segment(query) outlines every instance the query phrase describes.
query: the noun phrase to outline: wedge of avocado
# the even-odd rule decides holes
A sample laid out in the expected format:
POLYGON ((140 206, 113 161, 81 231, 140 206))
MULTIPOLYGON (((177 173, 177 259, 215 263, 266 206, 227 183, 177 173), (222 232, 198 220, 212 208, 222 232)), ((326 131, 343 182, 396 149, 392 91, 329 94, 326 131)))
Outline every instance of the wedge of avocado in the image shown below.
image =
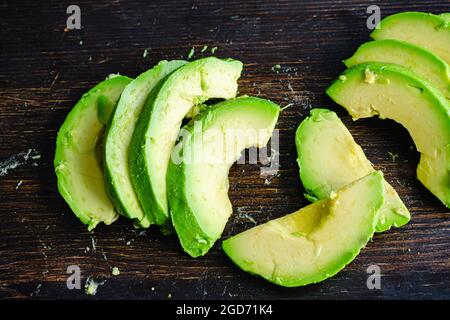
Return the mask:
POLYGON ((222 247, 231 260, 244 271, 258 275, 273 283, 287 287, 301 286, 322 281, 333 276, 353 260, 372 237, 374 233, 377 220, 377 214, 384 201, 383 178, 381 172, 375 172, 338 190, 333 198, 321 200, 295 212, 245 231, 224 241, 222 247))
POLYGON ((185 61, 162 61, 155 67, 143 73, 126 87, 119 101, 110 124, 107 131, 105 142, 104 169, 108 193, 119 213, 129 218, 134 220, 135 226, 145 228, 152 224, 154 219, 151 214, 145 215, 142 209, 134 190, 130 175, 128 159, 128 154, 132 136, 135 126, 145 102, 152 89, 165 77, 172 72, 186 63, 185 61))
POLYGON ((445 19, 437 15, 419 12, 404 12, 385 17, 380 23, 380 28, 376 29, 371 33, 371 37, 375 40, 390 39, 394 39, 401 40, 424 47, 435 54, 439 56, 450 65, 450 23, 445 19))
MULTIPOLYGON (((298 156, 297 160, 300 170, 300 175, 303 185, 310 196, 317 199, 324 199, 329 198, 331 194, 342 187, 375 171, 362 149, 354 140, 350 133, 335 113, 325 109, 312 109, 309 117, 302 121, 297 130, 295 138, 298 156)), ((393 227, 401 227, 410 221, 410 213, 392 186, 384 180, 385 202, 380 211, 376 228, 376 232, 383 232, 393 227)))
POLYGON ((448 22, 450 22, 450 13, 443 13, 439 15, 439 16, 448 22))
POLYGON ((450 110, 448 102, 442 94, 427 82, 405 68, 391 64, 368 63, 354 66, 346 71, 330 85, 326 92, 335 102, 346 108, 354 120, 375 116, 391 119, 403 125, 409 132, 421 156, 417 171, 418 180, 448 207, 450 207, 450 110))
POLYGON ((427 80, 443 93, 447 99, 450 99, 450 67, 445 61, 424 48, 402 41, 390 39, 368 42, 360 46, 353 56, 343 62, 348 68, 358 64, 369 62, 377 62, 398 64, 403 66, 414 72, 418 75, 427 80))
POLYGON ((221 235, 228 219, 232 212, 232 206, 227 194, 228 190, 228 173, 231 166, 240 156, 243 149, 253 146, 261 147, 266 145, 271 136, 279 114, 279 106, 267 100, 253 97, 241 97, 221 102, 206 110, 190 122, 186 128, 189 133, 177 146, 170 162, 167 175, 167 185, 169 204, 172 221, 182 246, 187 253, 193 257, 204 255, 221 235))
POLYGON ((87 225, 90 232, 98 223, 103 222, 108 225, 115 221, 118 217, 110 200, 107 195, 105 188, 101 165, 102 145, 104 129, 108 120, 108 116, 115 105, 126 85, 133 80, 124 76, 114 76, 100 83, 86 93, 82 97, 69 113, 59 131, 57 137, 54 164, 59 191, 72 210, 82 223, 87 225))
POLYGON ((131 178, 137 194, 144 211, 147 215, 153 214, 157 223, 164 233, 171 229, 166 188, 166 174, 171 152, 177 139, 182 121, 192 108, 211 98, 220 98, 229 99, 234 97, 237 92, 237 81, 242 71, 242 63, 232 59, 223 60, 213 57, 209 57, 191 62, 183 66, 171 74, 148 98, 133 135, 129 155, 131 178))

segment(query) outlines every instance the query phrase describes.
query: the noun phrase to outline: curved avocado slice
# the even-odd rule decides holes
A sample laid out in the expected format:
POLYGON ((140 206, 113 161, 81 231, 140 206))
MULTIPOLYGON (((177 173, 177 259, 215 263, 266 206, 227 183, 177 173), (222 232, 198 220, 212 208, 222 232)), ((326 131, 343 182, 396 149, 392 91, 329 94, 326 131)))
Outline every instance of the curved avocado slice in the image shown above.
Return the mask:
POLYGON ((228 190, 228 173, 231 166, 240 156, 243 149, 253 146, 262 147, 266 145, 271 136, 279 114, 279 106, 267 100, 253 97, 242 97, 225 101, 207 109, 191 122, 185 129, 189 132, 176 147, 170 162, 167 175, 167 183, 169 204, 172 221, 184 250, 193 257, 204 255, 221 235, 228 219, 232 212, 232 206, 227 194, 228 190))
POLYGON ((375 172, 337 191, 333 198, 318 201, 293 213, 247 230, 224 241, 222 245, 223 249, 232 261, 243 270, 252 274, 258 275, 273 283, 287 287, 301 286, 322 281, 336 274, 355 258, 373 236, 377 219, 377 213, 383 202, 384 187, 382 172, 375 172))
POLYGON ((450 99, 450 67, 444 60, 427 50, 415 45, 402 41, 390 39, 367 42, 359 47, 353 56, 343 62, 348 68, 358 64, 369 62, 377 62, 398 64, 407 68, 423 78, 428 80, 438 89, 444 94, 447 99, 450 99))
POLYGON ((450 64, 450 25, 448 21, 439 16, 431 14, 419 12, 404 12, 385 17, 380 23, 380 28, 374 30, 370 35, 374 40, 391 39, 403 40, 423 47, 437 55, 450 64))
POLYGON ((442 94, 431 85, 403 67, 391 64, 368 63, 354 66, 346 71, 330 85, 326 92, 335 102, 346 108, 354 120, 375 116, 391 119, 401 124, 407 129, 415 143, 417 149, 421 154, 420 162, 417 168, 417 175, 422 184, 426 187, 449 208, 450 206, 450 109, 448 102, 442 94))
POLYGON ((88 226, 89 231, 95 228, 98 223, 103 222, 108 225, 115 221, 118 217, 105 189, 104 181, 101 166, 101 151, 105 124, 108 120, 108 110, 113 109, 124 88, 133 79, 123 76, 114 76, 100 83, 86 93, 82 97, 69 113, 59 131, 57 137, 54 164, 59 191, 77 217, 88 226))
POLYGON ((170 228, 170 223, 166 189, 166 174, 170 156, 178 135, 182 121, 192 108, 211 98, 221 98, 226 99, 233 98, 237 92, 237 81, 242 69, 242 63, 232 59, 225 60, 209 57, 188 63, 171 74, 147 100, 133 135, 129 155, 131 178, 138 197, 145 213, 154 215, 157 224, 161 226, 164 232, 170 228))
POLYGON ((448 22, 450 22, 450 13, 443 13, 439 15, 439 16, 448 22))
POLYGON ((136 226, 145 228, 152 224, 154 219, 151 215, 145 215, 141 207, 134 191, 129 171, 128 154, 133 132, 142 109, 147 98, 151 91, 162 79, 175 70, 186 63, 185 61, 162 61, 153 68, 141 74, 132 82, 126 87, 118 103, 112 119, 107 131, 105 142, 104 168, 107 190, 116 208, 120 214, 134 220, 136 226))
MULTIPOLYGON (((303 185, 310 195, 318 199, 324 199, 329 198, 331 194, 342 187, 375 171, 362 149, 354 140, 350 133, 335 113, 325 109, 312 109, 309 115, 298 127, 295 138, 298 156, 297 160, 300 170, 300 175, 303 185)), ((393 227, 401 227, 410 221, 410 213, 392 186, 384 180, 385 190, 385 203, 380 210, 376 232, 383 232, 393 227)))

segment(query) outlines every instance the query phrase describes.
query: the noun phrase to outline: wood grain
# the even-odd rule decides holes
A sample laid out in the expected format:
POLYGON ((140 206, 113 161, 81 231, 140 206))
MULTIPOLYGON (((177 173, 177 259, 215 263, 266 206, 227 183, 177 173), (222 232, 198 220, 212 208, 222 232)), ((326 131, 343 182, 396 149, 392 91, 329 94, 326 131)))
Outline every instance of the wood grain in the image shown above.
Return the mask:
POLYGON ((19 160, 20 165, 0 177, 0 298, 88 298, 82 290, 67 290, 67 266, 75 264, 81 267, 83 281, 89 276, 106 281, 93 299, 121 299, 184 298, 267 299, 450 298, 449 211, 414 178, 418 155, 406 130, 392 122, 373 119, 352 122, 343 109, 331 103, 324 93, 325 86, 345 68, 340 61, 350 56, 361 43, 369 40, 366 25, 366 7, 371 4, 380 5, 382 16, 409 10, 439 12, 449 11, 449 1, 235 1, 118 1, 76 1, 82 12, 82 29, 65 32, 66 7, 74 1, 4 1, 0 2, 0 162, 19 160), (101 226, 89 234, 74 216, 57 191, 52 165, 56 133, 68 112, 84 92, 111 73, 116 72, 134 77, 162 59, 185 58, 192 47, 196 48, 195 58, 201 57, 200 50, 205 45, 218 47, 216 56, 240 59, 246 64, 240 84, 240 93, 270 98, 283 106, 293 104, 281 114, 277 127, 280 131, 280 172, 267 185, 259 173, 259 165, 234 165, 230 174, 230 195, 235 212, 227 226, 224 238, 254 225, 285 214, 307 205, 298 175, 294 142, 295 129, 312 107, 329 107, 337 112, 376 167, 382 169, 387 179, 396 189, 412 213, 412 221, 406 227, 377 235, 357 259, 338 275, 320 284, 294 289, 280 288, 244 273, 232 265, 220 250, 220 241, 204 258, 192 259, 182 252, 175 236, 163 237, 155 227, 141 233, 123 218, 109 227, 101 226), (367 290, 367 266, 378 263, 383 273, 381 290, 367 290), (113 265, 122 270, 119 276, 111 276, 113 265), (279 74, 271 69, 276 63, 283 67, 279 74), (394 163, 389 152, 399 155, 394 163), (143 58, 145 48, 149 55, 143 58))

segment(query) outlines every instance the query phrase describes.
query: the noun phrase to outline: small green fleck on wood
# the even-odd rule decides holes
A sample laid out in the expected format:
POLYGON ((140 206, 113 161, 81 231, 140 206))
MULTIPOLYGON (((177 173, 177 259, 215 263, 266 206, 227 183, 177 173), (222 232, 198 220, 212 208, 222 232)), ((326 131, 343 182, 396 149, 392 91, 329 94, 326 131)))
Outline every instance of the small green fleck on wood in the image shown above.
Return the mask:
POLYGON ((192 58, 195 53, 195 49, 196 48, 192 47, 187 57, 188 60, 192 58))
POLYGON ((116 276, 120 275, 120 271, 118 267, 113 267, 111 272, 112 274, 112 275, 116 276))
POLYGON ((392 162, 396 162, 397 158, 398 160, 399 154, 397 153, 388 152, 389 157, 390 157, 392 162))
POLYGON ((281 69, 281 65, 279 64, 277 64, 272 67, 272 71, 274 71, 278 73, 279 73, 281 69))

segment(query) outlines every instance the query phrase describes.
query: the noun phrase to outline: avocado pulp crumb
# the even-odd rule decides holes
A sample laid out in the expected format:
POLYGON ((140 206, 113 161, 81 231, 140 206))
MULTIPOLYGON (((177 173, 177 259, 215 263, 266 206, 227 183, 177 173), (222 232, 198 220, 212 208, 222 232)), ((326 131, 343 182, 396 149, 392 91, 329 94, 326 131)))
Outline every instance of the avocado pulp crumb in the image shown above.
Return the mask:
POLYGON ((370 68, 366 68, 364 72, 365 77, 364 82, 365 82, 369 84, 374 84, 376 79, 376 74, 369 69, 370 68))
POLYGON ((106 282, 104 281, 99 283, 95 281, 92 277, 88 277, 85 284, 85 294, 88 295, 96 295, 98 287, 104 284, 106 282))
POLYGON ((278 73, 279 73, 281 69, 281 65, 279 64, 277 64, 272 67, 272 71, 274 71, 278 73))
POLYGON ((19 187, 23 184, 23 182, 21 179, 17 184, 15 188, 16 190, 20 188, 19 187))
POLYGON ((112 275, 116 276, 120 275, 120 271, 118 267, 113 267, 111 271, 112 275))

